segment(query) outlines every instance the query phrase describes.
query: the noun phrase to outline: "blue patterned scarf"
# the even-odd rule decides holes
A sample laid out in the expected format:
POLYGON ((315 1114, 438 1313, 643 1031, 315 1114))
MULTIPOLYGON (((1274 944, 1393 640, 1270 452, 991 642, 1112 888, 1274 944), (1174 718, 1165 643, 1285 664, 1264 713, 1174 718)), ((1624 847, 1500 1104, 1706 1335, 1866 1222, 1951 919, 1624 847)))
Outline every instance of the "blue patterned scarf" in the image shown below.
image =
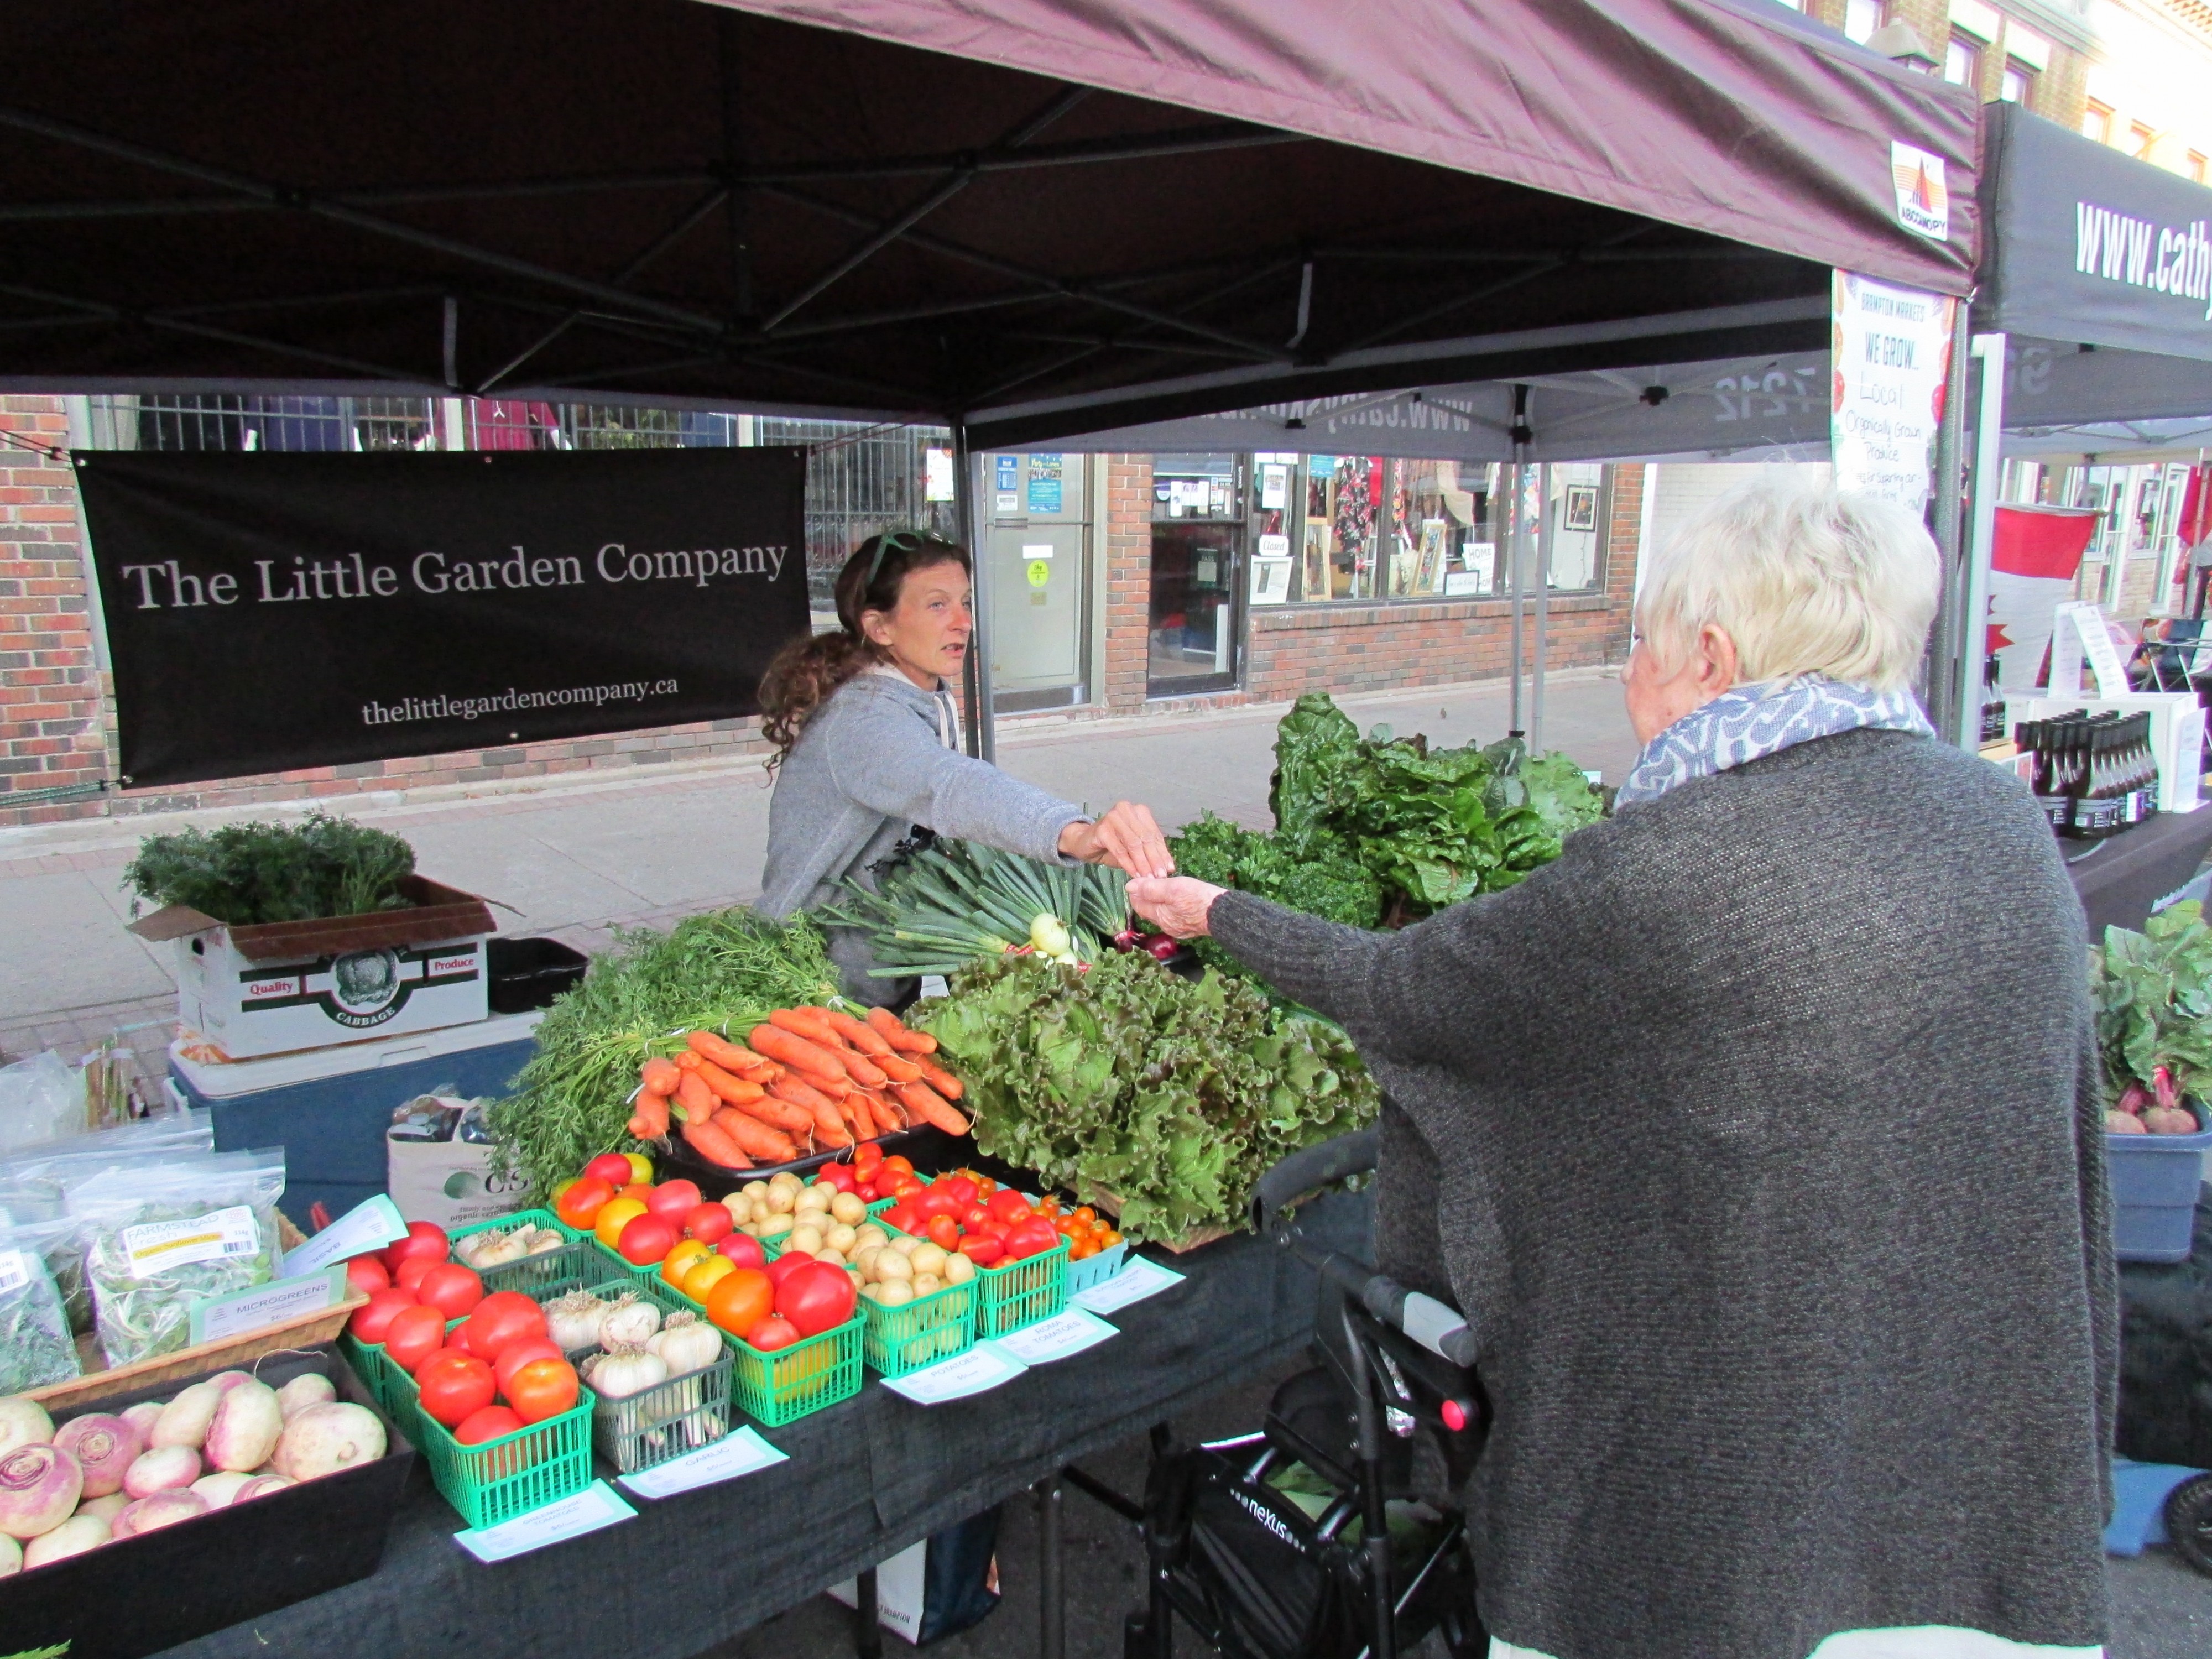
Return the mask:
POLYGON ((1617 807, 1650 801, 1684 782, 1782 751, 1799 744, 1862 728, 1905 731, 1931 737, 1935 732, 1910 690, 1882 692, 1813 675, 1783 683, 1759 683, 1735 688, 1675 721, 1644 746, 1628 779, 1617 793, 1617 807))

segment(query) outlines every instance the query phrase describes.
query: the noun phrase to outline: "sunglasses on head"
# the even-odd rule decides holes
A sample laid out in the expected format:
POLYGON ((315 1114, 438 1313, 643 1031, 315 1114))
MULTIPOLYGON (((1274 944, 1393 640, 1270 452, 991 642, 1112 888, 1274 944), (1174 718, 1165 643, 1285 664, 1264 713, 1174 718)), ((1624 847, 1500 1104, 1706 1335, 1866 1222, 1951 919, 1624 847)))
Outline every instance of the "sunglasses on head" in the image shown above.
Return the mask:
POLYGON ((863 593, 872 587, 888 554, 892 551, 908 552, 920 550, 931 538, 914 530, 883 533, 877 538, 877 546, 863 585, 863 593))

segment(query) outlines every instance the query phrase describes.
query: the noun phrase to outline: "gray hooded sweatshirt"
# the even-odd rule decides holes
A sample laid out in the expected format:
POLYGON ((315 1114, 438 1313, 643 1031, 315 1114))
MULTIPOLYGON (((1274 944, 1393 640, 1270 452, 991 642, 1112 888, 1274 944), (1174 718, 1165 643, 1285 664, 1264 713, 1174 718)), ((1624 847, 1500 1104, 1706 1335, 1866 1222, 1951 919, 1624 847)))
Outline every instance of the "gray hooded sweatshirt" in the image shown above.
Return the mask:
MULTIPOLYGON (((777 919, 830 902, 848 877, 873 886, 872 870, 918 828, 1056 863, 1073 863, 1058 851, 1059 836, 1085 812, 957 750, 957 713, 949 692, 920 690, 896 669, 878 666, 845 683, 814 712, 776 775, 759 911, 777 919)), ((851 928, 830 928, 830 951, 850 996, 873 1004, 895 1000, 903 981, 868 977, 871 952, 865 937, 851 928)))

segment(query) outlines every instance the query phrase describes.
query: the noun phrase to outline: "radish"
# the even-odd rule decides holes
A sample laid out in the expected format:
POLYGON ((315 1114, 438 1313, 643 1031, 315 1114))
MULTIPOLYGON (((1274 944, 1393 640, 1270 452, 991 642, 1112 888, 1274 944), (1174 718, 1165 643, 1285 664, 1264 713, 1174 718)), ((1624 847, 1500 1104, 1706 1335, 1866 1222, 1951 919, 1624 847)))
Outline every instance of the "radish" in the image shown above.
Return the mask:
POLYGON ((163 1490, 131 1504, 115 1520, 112 1536, 118 1538, 135 1536, 210 1512, 206 1499, 200 1494, 191 1490, 163 1490))
POLYGON ((276 1391, 282 1418, 287 1422, 300 1411, 311 1405, 331 1402, 336 1399, 336 1389, 330 1378, 318 1372, 308 1372, 295 1377, 276 1391))
POLYGON ((111 1530, 107 1522, 80 1512, 56 1528, 32 1540, 22 1553, 22 1566, 27 1571, 100 1547, 110 1540, 111 1530))
POLYGON ((48 1443, 19 1446, 0 1457, 0 1532, 21 1541, 35 1538, 60 1526, 72 1514, 82 1492, 82 1471, 74 1456, 48 1443))
POLYGON ((2154 1107, 2142 1114, 2141 1121, 2144 1130, 2155 1134, 2185 1134, 2197 1133, 2198 1127, 2195 1115, 2184 1107, 2154 1107))
POLYGON ((2106 1127, 2107 1133, 2124 1134, 2141 1134, 2148 1133, 2143 1119, 2128 1111, 2114 1109, 2108 1109, 2106 1115, 2106 1127))
POLYGON ((64 1423, 57 1431, 52 1443, 76 1456, 83 1472, 83 1494, 90 1498, 121 1492, 125 1472, 145 1449, 141 1433, 123 1417, 92 1412, 64 1423))
MULTIPOLYGON (((196 1451, 204 1444, 210 1424, 228 1387, 212 1378, 188 1387, 178 1394, 164 1409, 148 1440, 149 1449, 187 1447, 196 1451)), ((235 1374, 241 1380, 246 1380, 242 1373, 235 1374)))
POLYGON ((123 1489, 135 1499, 143 1499, 162 1491, 189 1487, 202 1472, 199 1453, 188 1446, 157 1447, 142 1454, 125 1471, 123 1489))
POLYGON ((53 1437, 53 1425, 48 1413, 36 1401, 20 1396, 0 1399, 0 1456, 26 1444, 50 1443, 53 1437))
POLYGON ((335 1402, 307 1407, 285 1425, 271 1460, 276 1471, 295 1480, 307 1480, 383 1457, 388 1443, 383 1424, 369 1409, 351 1403, 335 1402))
POLYGON ((226 1392, 210 1422, 204 1446, 206 1462, 216 1469, 243 1473, 252 1469, 269 1459, 283 1429, 283 1419, 276 1390, 248 1377, 226 1392))

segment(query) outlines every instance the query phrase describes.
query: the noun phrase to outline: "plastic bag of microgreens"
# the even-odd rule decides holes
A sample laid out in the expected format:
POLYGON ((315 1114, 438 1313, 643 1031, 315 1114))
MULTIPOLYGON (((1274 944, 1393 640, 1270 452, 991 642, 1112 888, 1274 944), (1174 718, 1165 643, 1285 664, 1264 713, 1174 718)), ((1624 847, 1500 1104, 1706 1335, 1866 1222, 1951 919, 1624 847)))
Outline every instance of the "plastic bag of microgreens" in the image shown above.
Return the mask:
POLYGON ((68 1192, 68 1212, 82 1224, 85 1274, 93 1295, 98 1340, 111 1368, 187 1346, 191 1304, 267 1282, 275 1277, 281 1257, 276 1207, 284 1188, 284 1154, 280 1147, 246 1152, 182 1154, 164 1164, 109 1169, 68 1192))
POLYGON ((62 1294, 47 1262, 53 1254, 70 1250, 77 1224, 73 1218, 61 1217, 0 1226, 0 1398, 78 1377, 81 1367, 62 1294))

